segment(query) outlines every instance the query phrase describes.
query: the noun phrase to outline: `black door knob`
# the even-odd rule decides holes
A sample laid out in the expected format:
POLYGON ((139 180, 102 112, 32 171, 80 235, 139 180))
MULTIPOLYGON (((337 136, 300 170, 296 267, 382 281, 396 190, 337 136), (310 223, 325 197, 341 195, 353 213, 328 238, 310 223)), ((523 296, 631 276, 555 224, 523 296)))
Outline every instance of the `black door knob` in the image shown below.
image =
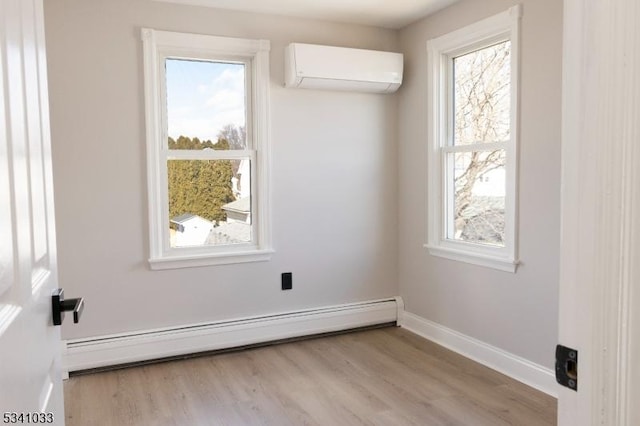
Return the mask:
POLYGON ((64 290, 59 288, 52 293, 52 309, 53 325, 61 325, 64 318, 64 311, 73 311, 74 323, 78 323, 82 312, 84 308, 84 302, 83 298, 67 299, 64 298, 64 290))

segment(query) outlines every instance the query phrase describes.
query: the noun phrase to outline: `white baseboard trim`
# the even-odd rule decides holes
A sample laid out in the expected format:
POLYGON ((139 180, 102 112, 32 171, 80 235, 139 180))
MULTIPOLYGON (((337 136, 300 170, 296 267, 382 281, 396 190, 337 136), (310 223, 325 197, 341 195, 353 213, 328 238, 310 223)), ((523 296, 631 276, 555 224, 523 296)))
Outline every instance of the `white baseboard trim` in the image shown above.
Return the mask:
POLYGON ((557 398, 557 386, 553 370, 544 367, 518 356, 475 339, 431 321, 405 311, 399 321, 400 326, 416 334, 508 376, 549 395, 557 398))
POLYGON ((344 330, 398 321, 398 298, 378 300, 268 315, 184 326, 69 340, 65 342, 62 359, 63 375, 67 376, 70 372, 195 353, 243 346, 290 338, 344 330))

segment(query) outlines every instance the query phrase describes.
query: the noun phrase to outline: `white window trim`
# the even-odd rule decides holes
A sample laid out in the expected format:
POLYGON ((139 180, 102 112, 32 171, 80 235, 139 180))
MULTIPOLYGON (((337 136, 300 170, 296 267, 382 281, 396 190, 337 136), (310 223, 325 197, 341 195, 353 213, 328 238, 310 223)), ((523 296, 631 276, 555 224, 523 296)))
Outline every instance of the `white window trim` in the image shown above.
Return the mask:
POLYGON ((424 246, 431 255, 515 273, 519 262, 518 255, 517 211, 519 115, 519 59, 520 41, 519 27, 522 15, 522 5, 516 5, 503 12, 453 32, 428 41, 427 45, 429 65, 428 162, 428 207, 427 242, 424 246), (461 55, 504 40, 511 40, 511 124, 510 139, 506 145, 506 166, 505 247, 494 247, 449 239, 445 238, 445 230, 443 165, 445 160, 443 153, 443 147, 447 146, 448 128, 450 124, 447 112, 451 87, 449 63, 452 57, 461 55))
POLYGON ((142 28, 144 60, 145 107, 147 150, 147 169, 150 252, 149 262, 151 269, 156 270, 263 261, 269 260, 273 251, 271 244, 270 189, 270 174, 269 73, 269 60, 270 42, 266 40, 254 40, 161 31, 142 28), (251 89, 248 94, 248 106, 249 112, 248 133, 253 135, 254 144, 251 161, 256 163, 251 179, 252 191, 252 216, 255 222, 254 242, 250 244, 172 249, 168 245, 168 200, 166 180, 166 162, 168 155, 164 148, 166 140, 163 105, 164 96, 161 92, 164 62, 166 56, 199 59, 207 57, 213 60, 234 58, 240 62, 246 62, 251 68, 251 89))

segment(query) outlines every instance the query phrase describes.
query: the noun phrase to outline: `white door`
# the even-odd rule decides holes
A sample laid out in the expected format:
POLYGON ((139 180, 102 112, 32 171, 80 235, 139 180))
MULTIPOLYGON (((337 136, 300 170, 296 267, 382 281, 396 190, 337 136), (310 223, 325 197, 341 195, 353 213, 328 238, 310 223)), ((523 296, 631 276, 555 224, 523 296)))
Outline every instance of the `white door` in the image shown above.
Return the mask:
POLYGON ((51 293, 57 286, 56 247, 54 224, 53 197, 43 13, 42 0, 0 0, 0 352, 0 424, 64 423, 63 399, 60 363, 60 329, 52 324, 51 293))
POLYGON ((560 287, 560 322, 559 343, 578 351, 577 374, 577 390, 559 387, 558 416, 560 426, 640 426, 640 32, 640 2, 636 0, 564 0, 563 126, 562 147, 562 235, 560 287))

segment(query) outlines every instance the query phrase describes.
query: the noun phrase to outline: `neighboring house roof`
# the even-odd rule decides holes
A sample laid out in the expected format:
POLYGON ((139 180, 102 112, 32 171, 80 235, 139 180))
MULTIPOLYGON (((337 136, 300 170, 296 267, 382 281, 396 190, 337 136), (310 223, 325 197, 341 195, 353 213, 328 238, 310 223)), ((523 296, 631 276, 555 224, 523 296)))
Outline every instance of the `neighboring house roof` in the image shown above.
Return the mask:
POLYGON ((207 245, 230 244, 251 242, 251 226, 244 223, 236 222, 231 223, 221 222, 219 226, 213 228, 210 232, 205 244, 207 245))
POLYGON ((170 220, 170 222, 178 224, 182 224, 198 216, 193 214, 187 213, 180 215, 170 220))
POLYGON ((222 207, 223 210, 236 212, 243 213, 250 213, 251 208, 250 205, 250 197, 245 197, 240 199, 224 205, 222 207))
POLYGON ((205 222, 209 224, 213 223, 212 222, 198 215, 193 214, 189 213, 185 213, 185 214, 180 215, 170 220, 170 222, 174 223, 178 225, 182 225, 190 221, 197 220, 200 222, 205 222))

